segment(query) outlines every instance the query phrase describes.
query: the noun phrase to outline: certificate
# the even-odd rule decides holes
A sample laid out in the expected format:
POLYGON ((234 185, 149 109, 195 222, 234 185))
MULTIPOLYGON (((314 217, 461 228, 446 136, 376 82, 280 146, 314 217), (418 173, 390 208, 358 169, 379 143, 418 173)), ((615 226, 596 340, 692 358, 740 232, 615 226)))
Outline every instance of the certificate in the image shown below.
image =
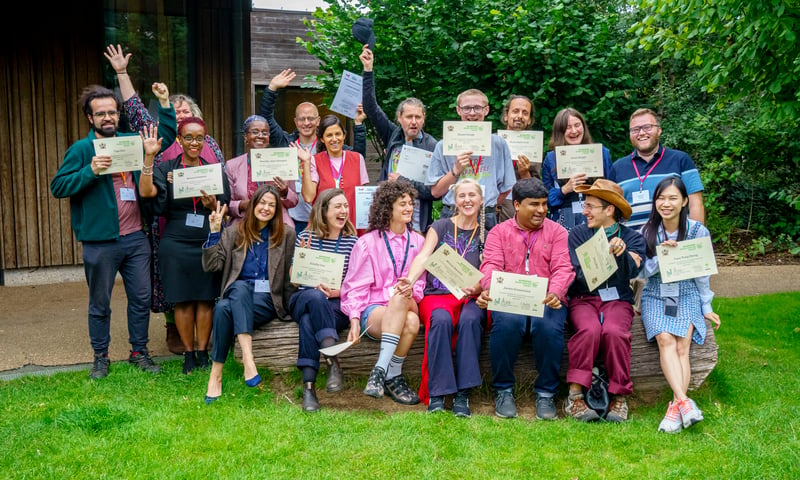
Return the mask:
POLYGON ((142 141, 140 136, 130 136, 99 138, 93 140, 95 152, 96 156, 110 156, 112 160, 111 165, 106 169, 100 172, 99 175, 123 172, 138 171, 142 168, 144 155, 142 141))
POLYGON ((521 154, 527 157, 531 164, 541 164, 543 160, 543 131, 523 130, 525 131, 502 130, 498 130, 498 135, 505 140, 509 147, 512 159, 518 159, 521 154))
POLYGON ((264 181, 272 181, 274 177, 279 177, 283 180, 294 180, 298 179, 298 166, 297 149, 293 147, 283 148, 253 149, 250 151, 251 171, 251 180, 255 182, 264 181))
POLYGON ((330 107, 330 110, 341 114, 350 118, 355 119, 357 114, 357 106, 362 103, 362 77, 354 73, 344 70, 337 91, 330 107))
POLYGON ((547 295, 548 279, 531 275, 516 274, 507 272, 493 271, 491 280, 490 293, 492 300, 488 305, 488 310, 532 316, 542 317, 544 313, 544 306, 541 302, 547 295))
POLYGON ((464 295, 462 288, 469 288, 477 284, 482 279, 483 274, 447 244, 442 244, 426 261, 423 265, 428 272, 436 277, 457 299, 461 299, 464 295))
POLYGON ((356 205, 355 209, 356 213, 355 226, 358 229, 364 229, 368 228, 369 213, 375 191, 377 190, 377 186, 357 186, 355 189, 355 199, 356 205))
POLYGON ((424 183, 427 176, 427 172, 431 162, 432 152, 411 146, 407 145, 403 145, 399 157, 397 168, 397 173, 409 179, 424 183))
POLYGON ((609 252, 609 244, 603 228, 599 228, 595 234, 588 240, 575 249, 585 280, 590 291, 594 291, 599 286, 609 278, 619 269, 614 255, 609 252))
POLYGON ((602 153, 602 144, 582 144, 580 145, 568 145, 555 147, 557 170, 557 178, 562 179, 569 178, 574 175, 580 173, 586 173, 588 177, 604 177, 602 153))
POLYGON ((218 163, 214 164, 204 165, 173 170, 173 199, 203 196, 201 190, 210 195, 220 194, 224 193, 222 177, 222 164, 218 163))
POLYGON ((491 122, 449 121, 443 122, 443 155, 457 155, 462 152, 471 151, 472 155, 491 156, 491 122))
POLYGON ((695 239, 678 242, 677 247, 657 246, 657 254, 662 282, 668 283, 700 277, 718 273, 711 237, 701 237, 695 239))
POLYGON ((314 287, 323 284, 333 289, 339 289, 341 286, 345 259, 345 255, 341 254, 305 248, 296 248, 294 254, 292 267, 291 280, 292 283, 314 287))

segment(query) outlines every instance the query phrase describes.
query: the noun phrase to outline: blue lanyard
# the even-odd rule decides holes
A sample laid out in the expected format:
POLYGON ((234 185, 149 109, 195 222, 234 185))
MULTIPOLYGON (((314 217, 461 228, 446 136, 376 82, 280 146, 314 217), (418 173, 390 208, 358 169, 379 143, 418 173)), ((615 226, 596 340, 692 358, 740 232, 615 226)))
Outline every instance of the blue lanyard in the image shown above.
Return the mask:
MULTIPOLYGON (((342 238, 342 234, 341 231, 336 241, 335 249, 335 253, 338 253, 339 248, 341 239, 342 238)), ((318 242, 319 246, 319 250, 322 251, 323 249, 323 239, 319 237, 318 242)))
POLYGON ((407 262, 410 244, 410 233, 407 229, 407 239, 406 243, 405 254, 402 265, 398 274, 396 261, 389 243, 388 238, 385 232, 382 232, 383 237, 389 255, 392 263, 393 270, 395 274, 395 279, 399 279, 405 267, 407 262))
MULTIPOLYGON (((263 262, 261 257, 257 251, 262 250, 268 253, 269 243, 269 235, 267 235, 267 239, 265 241, 262 236, 262 242, 263 248, 254 244, 252 245, 250 250, 255 258, 257 263, 259 272, 258 273, 259 279, 267 279, 267 270, 268 254, 263 257, 263 262)), ((269 231, 267 228, 267 234, 269 231)))

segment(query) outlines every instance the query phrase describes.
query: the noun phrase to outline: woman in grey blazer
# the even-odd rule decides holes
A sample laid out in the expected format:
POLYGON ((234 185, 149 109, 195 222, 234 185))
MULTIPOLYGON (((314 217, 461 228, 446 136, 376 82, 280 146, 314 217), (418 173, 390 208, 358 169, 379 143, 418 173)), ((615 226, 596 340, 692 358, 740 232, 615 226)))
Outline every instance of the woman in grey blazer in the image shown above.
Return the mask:
POLYGON ((249 387, 256 387, 262 382, 255 365, 252 350, 252 331, 275 318, 285 321, 292 321, 287 309, 289 299, 295 289, 290 282, 290 260, 294 254, 295 232, 282 222, 282 207, 279 194, 273 186, 261 185, 255 190, 242 221, 221 231, 222 222, 227 210, 226 206, 218 203, 216 210, 209 215, 210 233, 207 241, 203 248, 202 262, 204 271, 222 271, 222 284, 221 297, 214 306, 212 342, 213 346, 211 371, 205 401, 210 404, 221 396, 223 367, 235 335, 241 347, 245 382, 249 387))

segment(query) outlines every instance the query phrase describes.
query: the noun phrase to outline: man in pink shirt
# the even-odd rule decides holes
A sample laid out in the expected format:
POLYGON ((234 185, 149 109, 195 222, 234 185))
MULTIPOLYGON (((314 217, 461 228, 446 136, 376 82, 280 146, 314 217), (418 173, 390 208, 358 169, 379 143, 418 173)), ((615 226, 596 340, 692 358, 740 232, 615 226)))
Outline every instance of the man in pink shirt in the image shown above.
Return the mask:
POLYGON ((532 343, 538 376, 534 384, 537 417, 541 419, 555 419, 557 415, 554 398, 560 381, 560 368, 564 345, 563 331, 567 314, 566 303, 567 290, 575 276, 570 260, 567 231, 556 223, 546 218, 548 192, 539 178, 518 180, 512 191, 516 216, 499 224, 489 232, 484 249, 484 258, 480 269, 484 276, 481 283, 483 290, 476 303, 485 309, 491 300, 490 285, 493 270, 549 278, 547 293, 542 302, 545 306, 543 317, 491 311, 490 356, 493 378, 492 386, 495 390, 495 414, 502 418, 512 418, 518 416, 512 390, 515 383, 514 368, 523 339, 529 337, 532 343))

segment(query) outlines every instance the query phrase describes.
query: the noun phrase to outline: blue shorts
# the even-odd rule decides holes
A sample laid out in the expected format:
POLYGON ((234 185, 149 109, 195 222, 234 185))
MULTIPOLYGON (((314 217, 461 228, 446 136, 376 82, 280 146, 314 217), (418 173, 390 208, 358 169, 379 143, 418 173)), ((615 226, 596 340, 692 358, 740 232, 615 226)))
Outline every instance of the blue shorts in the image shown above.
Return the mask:
MULTIPOLYGON (((366 307, 361 316, 360 320, 360 324, 361 332, 367 331, 368 319, 373 310, 378 307, 385 307, 385 305, 377 304, 373 304, 366 307)), ((380 341, 380 339, 373 337, 368 333, 365 334, 373 340, 380 341)))

